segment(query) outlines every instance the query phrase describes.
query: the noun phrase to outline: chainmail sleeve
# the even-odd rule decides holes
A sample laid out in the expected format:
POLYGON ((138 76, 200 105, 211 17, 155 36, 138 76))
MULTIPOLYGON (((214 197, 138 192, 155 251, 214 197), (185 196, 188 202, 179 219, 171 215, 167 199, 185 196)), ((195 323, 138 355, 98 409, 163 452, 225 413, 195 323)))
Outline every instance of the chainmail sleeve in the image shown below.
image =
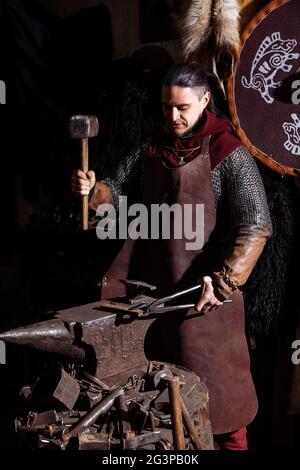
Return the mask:
POLYGON ((264 186, 258 168, 254 159, 245 147, 241 145, 234 151, 212 171, 212 178, 218 212, 223 212, 223 209, 227 208, 225 212, 230 221, 232 231, 239 226, 246 225, 255 225, 269 230, 271 235, 272 229, 272 225, 268 206, 264 186))
POLYGON ((114 206, 118 208, 119 197, 126 195, 133 195, 135 199, 139 197, 141 193, 143 178, 144 161, 148 154, 148 150, 150 141, 149 139, 141 144, 136 148, 122 161, 120 163, 112 175, 106 175, 106 177, 100 181, 109 186, 112 193, 114 206))
POLYGON ((217 268, 212 274, 214 293, 222 301, 231 296, 232 292, 245 284, 264 248, 266 242, 272 231, 272 225, 264 187, 260 174, 255 161, 242 144, 212 171, 212 179, 215 192, 217 218, 216 231, 220 245, 220 260, 217 268))

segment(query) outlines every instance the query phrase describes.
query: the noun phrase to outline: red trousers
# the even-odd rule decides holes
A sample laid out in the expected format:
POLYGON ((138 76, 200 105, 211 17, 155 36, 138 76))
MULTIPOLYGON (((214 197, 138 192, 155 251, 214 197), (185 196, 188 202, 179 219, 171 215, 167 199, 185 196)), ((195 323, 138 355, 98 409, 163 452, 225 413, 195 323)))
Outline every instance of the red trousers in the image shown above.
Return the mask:
POLYGON ((229 433, 222 434, 215 437, 220 448, 220 450, 248 450, 247 441, 247 431, 246 427, 243 427, 236 431, 229 433))

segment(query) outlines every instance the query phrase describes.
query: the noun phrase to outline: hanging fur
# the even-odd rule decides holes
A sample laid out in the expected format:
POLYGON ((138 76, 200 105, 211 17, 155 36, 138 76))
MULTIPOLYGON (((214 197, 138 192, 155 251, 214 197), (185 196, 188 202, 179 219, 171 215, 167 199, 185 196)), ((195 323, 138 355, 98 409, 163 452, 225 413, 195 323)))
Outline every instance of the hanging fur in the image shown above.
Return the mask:
POLYGON ((182 46, 182 54, 184 59, 187 60, 194 59, 198 52, 200 47, 207 42, 212 37, 211 14, 214 0, 192 0, 185 2, 185 8, 181 7, 180 11, 176 8, 173 1, 173 17, 181 38, 182 46))
POLYGON ((239 51, 240 44, 239 21, 239 0, 215 0, 212 11, 213 32, 216 39, 216 53, 219 57, 222 52, 232 55, 234 59, 237 59, 239 51))
POLYGON ((173 17, 181 38, 183 59, 187 61, 197 61, 207 70, 218 73, 220 79, 226 78, 231 72, 233 63, 237 59, 240 45, 239 22, 239 15, 240 9, 239 0, 193 0, 185 1, 183 5, 179 8, 177 0, 171 0, 173 11, 173 17))
POLYGON ((255 338, 282 334, 284 330, 289 328, 293 319, 293 308, 289 308, 288 298, 295 298, 297 279, 292 273, 292 262, 297 247, 296 216, 297 207, 294 193, 292 189, 292 181, 284 179, 258 162, 266 191, 273 225, 273 234, 267 243, 264 250, 244 288, 245 310, 247 331, 249 335, 255 338))

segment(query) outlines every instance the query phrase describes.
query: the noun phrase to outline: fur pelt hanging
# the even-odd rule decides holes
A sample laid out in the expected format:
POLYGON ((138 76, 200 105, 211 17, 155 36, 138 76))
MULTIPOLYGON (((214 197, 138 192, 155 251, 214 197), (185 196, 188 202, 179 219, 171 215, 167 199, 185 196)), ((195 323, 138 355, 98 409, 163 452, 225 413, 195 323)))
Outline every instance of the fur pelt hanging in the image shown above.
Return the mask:
POLYGON ((221 80, 227 78, 231 73, 232 67, 238 56, 240 45, 239 18, 240 8, 239 0, 187 0, 180 2, 174 0, 170 0, 170 4, 173 12, 173 18, 181 39, 183 59, 187 61, 195 61, 201 64, 207 70, 216 73, 221 80))
POLYGON ((268 201, 273 227, 273 234, 267 243, 263 252, 243 289, 244 293, 246 320, 246 327, 248 335, 257 339, 259 337, 284 335, 294 321, 293 314, 295 307, 291 307, 292 301, 296 297, 297 283, 298 278, 293 275, 293 262, 298 244, 296 227, 297 215, 297 201, 291 179, 284 179, 258 162, 259 167, 264 184, 268 201))

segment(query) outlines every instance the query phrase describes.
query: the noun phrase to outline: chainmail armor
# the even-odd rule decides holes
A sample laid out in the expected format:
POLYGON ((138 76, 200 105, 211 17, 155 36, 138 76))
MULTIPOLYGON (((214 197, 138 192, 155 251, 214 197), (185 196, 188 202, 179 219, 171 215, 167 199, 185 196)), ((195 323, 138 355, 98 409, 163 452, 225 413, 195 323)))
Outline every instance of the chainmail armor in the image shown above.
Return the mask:
MULTIPOLYGON (((227 219, 231 216, 230 225, 231 230, 241 225, 255 225, 272 230, 272 226, 263 183, 258 169, 254 159, 245 147, 242 145, 236 149, 212 171, 212 180, 215 196, 215 202, 218 213, 222 215, 226 214, 227 219), (245 191, 247 187, 249 191, 245 191)), ((143 182, 143 176, 144 162, 148 155, 149 140, 147 140, 128 156, 118 167, 113 177, 107 177, 101 181, 110 186, 112 192, 114 203, 117 207, 119 197, 125 194, 141 194, 143 182)))
POLYGON ((216 205, 219 209, 227 207, 227 215, 229 206, 232 220, 231 220, 233 227, 240 225, 255 225, 272 230, 272 225, 264 187, 261 176, 257 167, 255 160, 244 146, 242 145, 236 149, 212 171, 212 180, 214 189, 216 205), (246 187, 249 191, 244 191, 246 187))
POLYGON ((124 161, 119 164, 113 177, 107 177, 101 180, 110 187, 112 194, 114 204, 117 208, 120 196, 134 193, 137 195, 141 194, 143 185, 144 161, 148 154, 148 150, 150 139, 149 139, 130 153, 124 161))

